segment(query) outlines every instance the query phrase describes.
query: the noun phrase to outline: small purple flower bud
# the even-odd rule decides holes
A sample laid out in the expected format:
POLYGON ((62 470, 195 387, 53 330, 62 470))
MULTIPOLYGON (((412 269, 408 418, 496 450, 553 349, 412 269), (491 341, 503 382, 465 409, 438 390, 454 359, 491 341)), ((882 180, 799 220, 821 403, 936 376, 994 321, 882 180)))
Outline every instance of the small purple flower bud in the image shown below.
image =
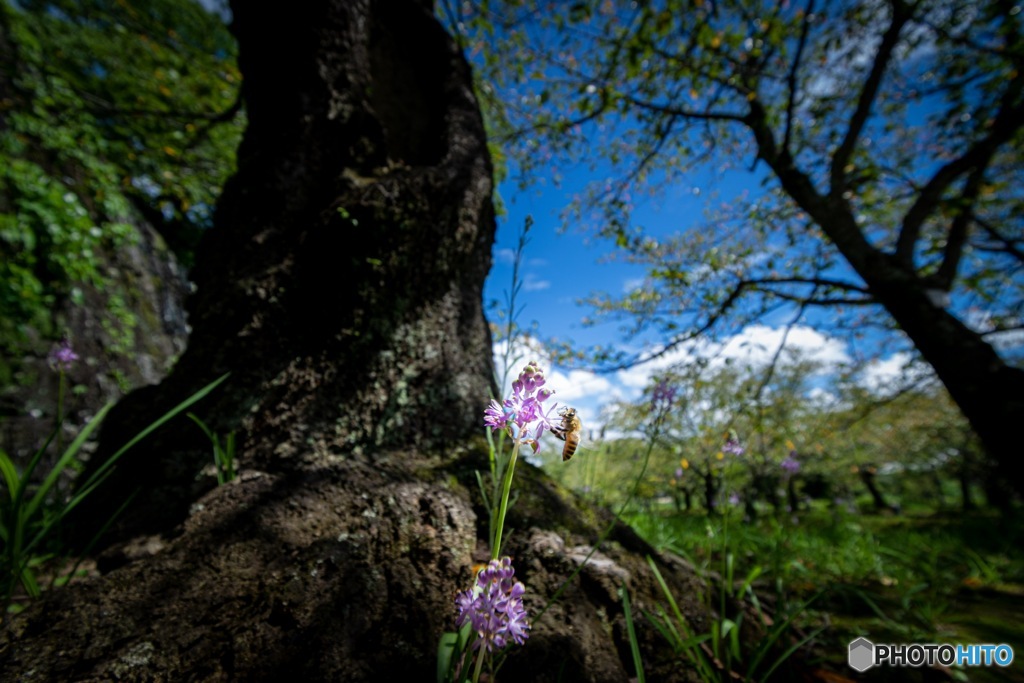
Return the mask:
POLYGON ((723 452, 732 454, 738 456, 742 456, 746 450, 741 446, 738 441, 730 438, 726 442, 722 448, 723 452))
POLYGON ((745 449, 740 444, 739 437, 734 429, 730 429, 725 436, 725 443, 722 449, 723 453, 729 453, 738 456, 744 455, 745 449))

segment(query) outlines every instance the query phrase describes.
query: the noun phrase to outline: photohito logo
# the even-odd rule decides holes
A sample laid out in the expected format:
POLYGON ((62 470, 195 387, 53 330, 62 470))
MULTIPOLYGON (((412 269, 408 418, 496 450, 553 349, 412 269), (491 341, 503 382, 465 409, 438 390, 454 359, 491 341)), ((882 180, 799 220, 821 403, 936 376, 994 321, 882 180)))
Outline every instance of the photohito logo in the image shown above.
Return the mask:
POLYGON ((930 666, 937 663, 946 666, 1008 666, 1013 662, 1014 654, 1012 647, 1005 644, 975 644, 971 645, 955 644, 875 644, 865 638, 861 637, 849 643, 848 658, 849 666, 860 673, 878 665, 919 667, 925 665, 930 666))

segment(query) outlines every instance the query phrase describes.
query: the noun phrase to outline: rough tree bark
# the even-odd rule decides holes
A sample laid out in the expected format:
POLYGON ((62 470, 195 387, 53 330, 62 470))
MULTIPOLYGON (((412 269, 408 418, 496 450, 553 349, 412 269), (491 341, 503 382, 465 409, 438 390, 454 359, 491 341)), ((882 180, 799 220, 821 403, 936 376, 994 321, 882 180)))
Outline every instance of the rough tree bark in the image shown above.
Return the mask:
MULTIPOLYGON (((218 432, 239 431, 248 467, 276 470, 380 447, 444 447, 479 428, 481 406, 491 392, 490 338, 482 311, 482 285, 490 264, 494 230, 491 167, 467 69, 441 28, 425 17, 382 18, 376 3, 317 2, 285 20, 245 7, 236 8, 233 29, 238 37, 249 126, 239 151, 239 171, 222 192, 213 230, 199 250, 194 276, 198 291, 188 304, 192 332, 187 350, 166 382, 136 393, 112 414, 102 436, 106 453, 200 387, 228 371, 232 375, 216 396, 195 411, 218 432)), ((185 515, 197 491, 196 472, 210 460, 210 448, 200 430, 188 424, 168 428, 154 440, 160 447, 131 452, 101 495, 91 498, 82 516, 88 524, 77 536, 86 540, 128 496, 141 488, 140 503, 121 519, 115 537, 164 528, 185 515)))
MULTIPOLYGON (((229 370, 232 377, 197 410, 218 432, 241 432, 241 478, 197 497, 191 485, 210 455, 199 429, 182 421, 133 453, 87 511, 93 525, 140 487, 115 539, 136 537, 107 549, 121 566, 43 597, 0 629, 0 680, 423 680, 432 676, 438 636, 454 627, 454 594, 472 581, 471 565, 485 556, 486 514, 476 501, 474 471, 487 465, 478 433, 491 383, 490 339, 480 305, 494 231, 491 168, 467 64, 424 2, 335 1, 297 4, 285 14, 269 3, 236 2, 234 8, 249 125, 239 156, 239 172, 223 193, 214 230, 199 250, 190 345, 169 379, 124 401, 103 432, 101 454, 200 386, 229 370)), ((660 556, 621 525, 544 615, 534 619, 532 636, 501 669, 505 680, 623 681, 633 670, 618 587, 631 590, 648 675, 667 681, 693 678, 684 663, 669 655, 639 613, 663 598, 643 556, 655 556, 696 632, 707 632, 707 616, 696 602, 702 586, 686 563, 660 556)), ((584 558, 610 516, 568 500, 537 471, 524 465, 518 472, 507 549, 528 589, 526 605, 534 616, 584 558)))

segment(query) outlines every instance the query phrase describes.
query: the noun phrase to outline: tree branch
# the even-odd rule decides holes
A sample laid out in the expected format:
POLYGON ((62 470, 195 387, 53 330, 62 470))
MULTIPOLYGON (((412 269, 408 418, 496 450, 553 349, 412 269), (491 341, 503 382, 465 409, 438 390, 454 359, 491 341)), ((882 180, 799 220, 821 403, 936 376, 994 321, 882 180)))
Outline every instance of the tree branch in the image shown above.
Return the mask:
POLYGON ((723 319, 740 298, 747 285, 745 281, 739 281, 725 299, 700 327, 685 334, 678 336, 657 351, 648 356, 618 363, 616 365, 594 370, 598 372, 607 373, 630 368, 651 361, 664 355, 685 342, 698 338, 707 332, 723 319))
POLYGON ((962 154, 939 169, 921 190, 917 198, 905 215, 897 241, 895 257, 907 266, 912 266, 915 246, 925 221, 936 209, 944 192, 962 175, 974 169, 984 170, 999 147, 1009 141, 1024 125, 1024 101, 1019 100, 1022 88, 1021 75, 1011 80, 1002 99, 1000 107, 987 135, 978 140, 962 154))
POLYGON ((666 104, 660 104, 639 99, 631 95, 622 94, 622 98, 629 103, 639 108, 681 118, 696 120, 727 121, 736 122, 746 122, 746 116, 738 113, 719 111, 700 111, 676 107, 666 104))
POLYGON ((973 214, 973 206, 979 194, 987 166, 988 165, 975 167, 968 177, 959 201, 961 205, 950 225, 943 253, 943 257, 939 267, 933 276, 929 278, 929 285, 947 292, 951 290, 959 265, 968 236, 973 214))
POLYGON ((791 142, 792 126, 794 115, 797 85, 797 74, 801 63, 809 32, 810 21, 814 8, 814 0, 808 0, 807 6, 805 10, 796 52, 787 77, 787 81, 789 90, 786 113, 786 123, 782 147, 789 155, 791 142))
POLYGON ((1021 240, 1012 240, 1004 236, 989 222, 982 219, 977 216, 973 216, 975 224, 982 228, 990 237, 1003 245, 1000 251, 1007 253, 1022 263, 1024 263, 1024 253, 1016 245, 1021 240))
POLYGON ((870 71, 859 94, 856 108, 851 116, 845 137, 833 156, 830 173, 830 191, 832 195, 839 196, 845 191, 846 169, 857 143, 859 137, 866 123, 886 70, 899 39, 899 34, 911 15, 905 8, 901 0, 892 3, 893 13, 891 22, 883 36, 870 71))

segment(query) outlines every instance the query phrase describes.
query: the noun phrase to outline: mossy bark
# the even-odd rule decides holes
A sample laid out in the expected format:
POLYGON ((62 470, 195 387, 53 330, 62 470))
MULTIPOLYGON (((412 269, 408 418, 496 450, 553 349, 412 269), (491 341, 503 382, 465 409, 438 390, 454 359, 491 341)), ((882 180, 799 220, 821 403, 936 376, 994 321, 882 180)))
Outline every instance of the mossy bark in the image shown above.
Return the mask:
MULTIPOLYGON (((466 61, 426 7, 368 2, 306 3, 284 22, 276 11, 240 2, 232 27, 239 39, 244 101, 250 123, 238 153, 238 171, 225 188, 215 214, 215 226, 200 246, 193 276, 198 288, 188 305, 192 330, 188 348, 166 382, 133 394, 110 414, 95 464, 141 428, 214 379, 228 372, 231 378, 195 411, 218 433, 238 432, 243 465, 277 472, 305 460, 323 461, 382 447, 442 448, 476 431, 492 387, 490 338, 482 310, 482 285, 490 264, 495 228, 491 163, 466 61)), ((160 530, 182 518, 205 482, 195 476, 210 459, 210 447, 197 427, 179 421, 127 456, 102 491, 87 502, 78 538, 87 538, 125 498, 142 490, 115 534, 160 530)))

